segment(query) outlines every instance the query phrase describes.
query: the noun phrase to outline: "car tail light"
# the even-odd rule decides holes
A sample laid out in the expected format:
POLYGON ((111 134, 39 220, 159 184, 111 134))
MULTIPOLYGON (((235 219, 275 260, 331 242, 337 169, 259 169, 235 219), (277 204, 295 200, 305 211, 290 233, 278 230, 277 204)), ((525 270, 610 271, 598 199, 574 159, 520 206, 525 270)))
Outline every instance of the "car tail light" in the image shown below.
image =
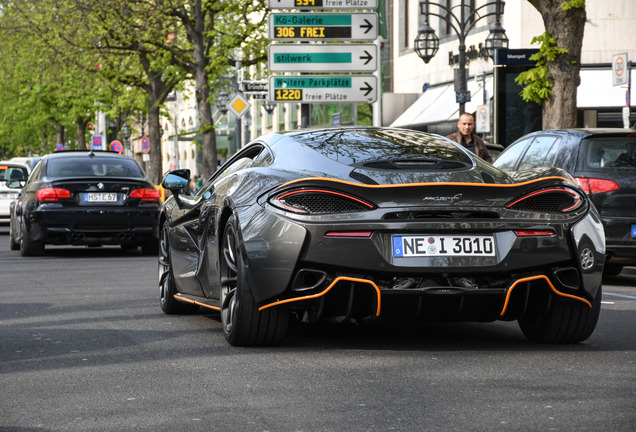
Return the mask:
POLYGON ((354 196, 345 193, 324 189, 300 189, 285 192, 269 200, 273 205, 286 210, 302 214, 315 214, 338 213, 354 212, 375 209, 374 205, 354 196))
POLYGON ((132 198, 141 198, 141 202, 155 202, 159 201, 160 197, 160 193, 157 189, 153 188, 145 188, 143 189, 135 189, 131 191, 130 196, 132 198))
POLYGON ((611 180, 603 179, 580 177, 576 177, 575 179, 584 191, 585 193, 590 194, 604 193, 620 189, 617 183, 611 180))
POLYGON ((71 198, 72 196, 69 190, 62 188, 54 188, 48 187, 37 190, 36 197, 38 202, 57 202, 61 199, 67 198, 71 198))
POLYGON ((563 213, 573 211, 577 209, 582 205, 583 201, 580 194, 572 190, 564 188, 550 188, 532 192, 519 198, 508 204, 506 207, 512 210, 552 213, 563 213))

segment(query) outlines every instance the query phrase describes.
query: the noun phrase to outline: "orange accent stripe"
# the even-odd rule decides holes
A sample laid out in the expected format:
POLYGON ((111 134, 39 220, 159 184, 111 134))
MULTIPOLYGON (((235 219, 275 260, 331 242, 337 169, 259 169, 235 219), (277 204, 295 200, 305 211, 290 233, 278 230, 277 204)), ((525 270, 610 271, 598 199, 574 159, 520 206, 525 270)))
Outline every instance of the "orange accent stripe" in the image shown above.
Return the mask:
POLYGON ((561 296, 577 300, 583 302, 591 308, 592 304, 587 300, 583 298, 558 291, 551 282, 545 275, 539 275, 541 276, 536 276, 524 278, 518 280, 514 282, 508 290, 503 308, 500 315, 503 316, 506 312, 511 295, 514 288, 519 284, 525 282, 536 280, 544 279, 550 287, 554 293, 561 296))
POLYGON ((280 186, 281 188, 292 185, 299 182, 312 181, 324 181, 345 184, 359 187, 376 189, 381 188, 417 187, 420 186, 462 186, 485 187, 514 187, 521 186, 538 182, 545 180, 553 180, 555 179, 564 180, 578 187, 580 186, 568 178, 557 176, 551 176, 520 183, 506 184, 476 183, 454 182, 437 182, 419 183, 401 184, 379 185, 369 185, 351 182, 343 180, 317 177, 311 177, 294 180, 280 186))
POLYGON ((177 300, 183 302, 193 304, 199 306, 205 307, 216 311, 221 311, 220 307, 213 306, 199 302, 195 301, 176 295, 172 296, 177 300))
POLYGON ((343 281, 350 281, 355 282, 366 283, 370 285, 375 289, 377 297, 377 305, 376 316, 380 316, 381 302, 381 295, 380 290, 374 282, 369 280, 347 277, 338 277, 323 291, 317 294, 294 298, 277 301, 263 306, 259 308, 259 311, 272 307, 284 304, 298 301, 314 299, 323 296, 333 288, 338 282, 343 281))

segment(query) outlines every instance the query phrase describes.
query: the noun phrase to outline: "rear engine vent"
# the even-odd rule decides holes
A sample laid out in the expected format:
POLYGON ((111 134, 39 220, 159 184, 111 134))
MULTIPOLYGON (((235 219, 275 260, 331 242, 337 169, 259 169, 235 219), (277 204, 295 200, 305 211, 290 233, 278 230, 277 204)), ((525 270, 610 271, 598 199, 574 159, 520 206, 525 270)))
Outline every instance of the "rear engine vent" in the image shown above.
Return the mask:
POLYGON ((468 211, 464 212, 458 211, 415 211, 411 212, 403 212, 387 213, 384 217, 384 219, 395 220, 420 219, 499 219, 500 216, 496 213, 492 212, 468 211))
POLYGON ((512 210, 537 212, 548 213, 562 213, 576 210, 583 204, 579 194, 569 189, 546 189, 531 193, 508 204, 506 207, 512 210))
POLYGON ((394 160, 384 160, 367 162, 362 165, 366 169, 402 171, 445 171, 452 170, 465 169, 469 166, 467 164, 459 161, 442 160, 434 159, 398 159, 394 160))
POLYGON ((354 171, 352 171, 349 175, 351 178, 364 184, 373 185, 378 185, 378 183, 371 178, 361 173, 354 171))
POLYGON ((301 189, 284 193, 270 200, 272 204, 286 210, 304 214, 318 214, 355 212, 369 210, 375 208, 375 206, 359 198, 344 193, 322 189, 301 189))

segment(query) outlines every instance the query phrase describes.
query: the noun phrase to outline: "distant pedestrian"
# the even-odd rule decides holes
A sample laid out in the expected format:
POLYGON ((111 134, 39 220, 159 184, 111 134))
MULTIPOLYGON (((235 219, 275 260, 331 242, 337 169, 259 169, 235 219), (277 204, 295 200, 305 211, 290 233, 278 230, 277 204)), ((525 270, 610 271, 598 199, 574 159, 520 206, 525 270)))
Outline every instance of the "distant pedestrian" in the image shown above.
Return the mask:
POLYGON ((457 125, 458 131, 446 137, 461 145, 489 163, 492 163, 492 158, 483 140, 477 135, 473 133, 475 126, 475 120, 471 113, 462 113, 459 118, 457 125))

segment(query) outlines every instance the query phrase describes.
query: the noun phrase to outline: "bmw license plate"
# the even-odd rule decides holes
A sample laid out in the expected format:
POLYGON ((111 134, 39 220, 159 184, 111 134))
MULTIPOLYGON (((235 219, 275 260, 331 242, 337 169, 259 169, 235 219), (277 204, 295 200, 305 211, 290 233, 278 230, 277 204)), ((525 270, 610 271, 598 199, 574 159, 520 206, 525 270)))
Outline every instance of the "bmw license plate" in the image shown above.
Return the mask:
POLYGON ((462 256, 495 256, 495 241, 493 236, 450 236, 428 235, 419 235, 415 236, 393 236, 393 257, 400 257, 462 256))
POLYGON ((96 192, 86 193, 86 202, 93 203, 117 202, 117 193, 96 192))

